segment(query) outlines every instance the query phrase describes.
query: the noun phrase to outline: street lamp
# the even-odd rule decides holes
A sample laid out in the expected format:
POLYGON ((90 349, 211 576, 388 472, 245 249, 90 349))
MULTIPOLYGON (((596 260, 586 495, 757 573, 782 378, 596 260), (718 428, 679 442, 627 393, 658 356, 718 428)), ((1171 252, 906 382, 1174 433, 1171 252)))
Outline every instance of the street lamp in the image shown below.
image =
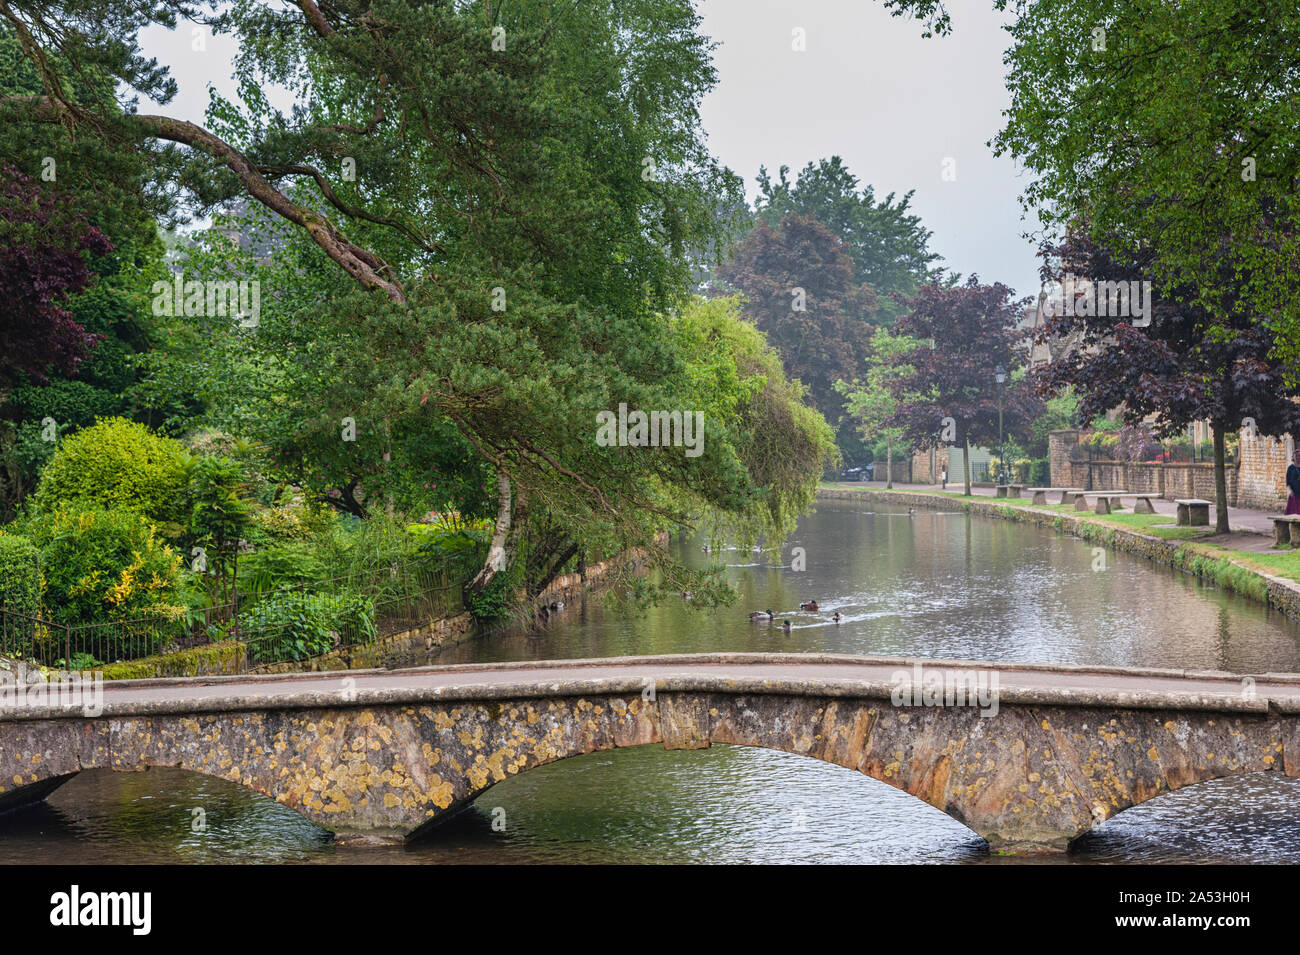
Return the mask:
POLYGON ((999 479, 996 483, 1006 484, 1005 449, 1003 431, 1003 388, 1006 378, 1006 372, 1004 367, 1000 362, 995 369, 995 380, 998 386, 999 432, 999 479))

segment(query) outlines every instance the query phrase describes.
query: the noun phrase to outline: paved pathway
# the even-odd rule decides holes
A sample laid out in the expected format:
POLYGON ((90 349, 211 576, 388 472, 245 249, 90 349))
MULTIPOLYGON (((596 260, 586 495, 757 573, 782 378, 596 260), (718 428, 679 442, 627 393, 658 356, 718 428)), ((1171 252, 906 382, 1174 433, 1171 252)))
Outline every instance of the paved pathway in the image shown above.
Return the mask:
MULTIPOLYGON (((1276 512, 1230 507, 1228 511, 1230 527, 1233 533, 1229 536, 1213 535, 1198 539, 1245 551, 1269 550, 1273 543, 1273 528, 1271 517, 1276 512)), ((1176 504, 1172 501, 1150 499, 1156 514, 1168 515, 1170 525, 1176 521, 1176 504)), ((886 483, 879 481, 839 482, 827 485, 838 488, 859 488, 884 489, 886 483)), ((940 485, 895 483, 894 490, 907 490, 923 492, 945 490, 940 485)), ((994 487, 972 487, 972 496, 995 497, 994 487)), ((962 492, 962 484, 949 481, 946 490, 962 492)), ((1029 505, 1030 496, 1018 500, 1012 499, 1007 502, 1029 505)), ((1211 504, 1211 527, 1214 523, 1216 508, 1211 504)), ((1121 513, 1131 513, 1131 502, 1121 513)))

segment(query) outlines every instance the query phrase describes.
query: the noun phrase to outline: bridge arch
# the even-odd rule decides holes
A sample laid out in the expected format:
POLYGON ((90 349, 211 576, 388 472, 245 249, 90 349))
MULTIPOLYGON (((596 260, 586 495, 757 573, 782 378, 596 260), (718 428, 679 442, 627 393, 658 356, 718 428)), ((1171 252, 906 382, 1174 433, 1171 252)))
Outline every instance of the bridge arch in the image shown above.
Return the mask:
POLYGON ((994 719, 968 707, 896 707, 887 698, 786 692, 670 691, 648 700, 633 692, 551 695, 541 689, 529 694, 428 702, 362 702, 346 705, 198 713, 157 713, 96 719, 32 721, 8 725, 0 748, 0 809, 42 797, 81 768, 104 767, 123 772, 168 765, 226 779, 274 799, 349 843, 388 842, 412 838, 467 805, 502 780, 570 757, 622 747, 658 744, 670 749, 702 749, 715 743, 757 747, 801 755, 852 769, 920 798, 986 839, 996 852, 1061 851, 1099 821, 1163 793, 1222 776, 1283 769, 1285 744, 1294 738, 1294 718, 1249 714, 1004 704, 994 719))

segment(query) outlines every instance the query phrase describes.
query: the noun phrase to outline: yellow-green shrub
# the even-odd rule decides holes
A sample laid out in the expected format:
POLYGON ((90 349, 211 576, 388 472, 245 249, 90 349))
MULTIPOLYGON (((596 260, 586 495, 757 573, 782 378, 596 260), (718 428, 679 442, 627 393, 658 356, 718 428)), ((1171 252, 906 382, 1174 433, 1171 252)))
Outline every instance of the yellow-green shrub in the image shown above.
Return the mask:
POLYGON ((134 511, 71 505, 62 507, 31 522, 32 542, 39 548, 45 579, 45 608, 51 619, 73 624, 158 616, 180 617, 181 555, 160 540, 154 527, 134 511))
POLYGON ((29 616, 39 616, 42 584, 39 552, 34 544, 26 537, 15 534, 0 532, 0 607, 29 616))
POLYGON ((174 522, 179 519, 182 494, 186 483, 186 452, 179 442, 155 433, 143 425, 121 418, 101 418, 93 426, 80 430, 61 439, 53 456, 42 469, 33 503, 35 510, 48 513, 65 504, 78 504, 131 511, 157 522, 174 522))

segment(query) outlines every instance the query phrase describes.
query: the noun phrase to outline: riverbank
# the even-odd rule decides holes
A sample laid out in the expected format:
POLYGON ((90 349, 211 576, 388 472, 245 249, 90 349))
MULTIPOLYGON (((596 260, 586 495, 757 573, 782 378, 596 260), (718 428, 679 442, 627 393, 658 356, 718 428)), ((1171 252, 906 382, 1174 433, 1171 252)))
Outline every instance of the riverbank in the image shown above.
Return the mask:
POLYGON ((1037 506, 1015 500, 934 490, 892 489, 826 484, 817 491, 820 499, 876 500, 904 506, 960 510, 976 515, 1048 527, 1092 543, 1140 556, 1213 582, 1229 590, 1268 604, 1292 619, 1300 620, 1300 551, 1265 550, 1258 534, 1246 530, 1224 541, 1210 529, 1175 527, 1169 514, 1140 515, 1126 512, 1104 516, 1059 505, 1037 506))
MULTIPOLYGON (((276 674, 413 667, 425 662, 433 652, 479 636, 484 632, 468 611, 430 620, 427 624, 381 636, 372 643, 341 647, 302 661, 286 661, 248 666, 246 644, 230 640, 160 655, 105 665, 100 671, 105 680, 122 680, 203 676, 207 677, 252 674, 276 674)), ((583 594, 599 590, 614 571, 640 568, 649 556, 644 550, 637 549, 587 567, 582 571, 559 576, 532 603, 532 613, 542 616, 554 604, 572 600, 583 594)), ((660 543, 668 542, 665 534, 660 543)))

